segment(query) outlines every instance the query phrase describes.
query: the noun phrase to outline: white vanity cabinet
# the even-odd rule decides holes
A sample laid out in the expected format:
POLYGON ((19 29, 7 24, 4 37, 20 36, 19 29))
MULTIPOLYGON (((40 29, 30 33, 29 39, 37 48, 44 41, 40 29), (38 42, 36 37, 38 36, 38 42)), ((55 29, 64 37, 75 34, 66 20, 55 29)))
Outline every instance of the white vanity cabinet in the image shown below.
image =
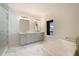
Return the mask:
POLYGON ((27 33, 19 33, 19 40, 20 38, 19 43, 21 45, 23 45, 31 43, 40 41, 44 40, 44 32, 29 32, 27 33))

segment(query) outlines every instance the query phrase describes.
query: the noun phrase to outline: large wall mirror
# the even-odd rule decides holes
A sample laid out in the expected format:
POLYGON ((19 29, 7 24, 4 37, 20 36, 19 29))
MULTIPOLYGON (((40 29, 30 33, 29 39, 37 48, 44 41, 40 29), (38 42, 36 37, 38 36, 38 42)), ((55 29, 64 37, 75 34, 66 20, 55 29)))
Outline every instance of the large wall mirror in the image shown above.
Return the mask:
POLYGON ((41 26, 40 24, 40 20, 35 20, 34 23, 34 29, 36 32, 40 32, 40 27, 41 29, 40 25, 41 26))
POLYGON ((24 19, 20 19, 19 24, 19 28, 20 32, 25 33, 29 31, 30 29, 30 20, 24 19))
POLYGON ((49 20, 46 22, 47 26, 47 35, 53 35, 54 29, 54 20, 49 20))

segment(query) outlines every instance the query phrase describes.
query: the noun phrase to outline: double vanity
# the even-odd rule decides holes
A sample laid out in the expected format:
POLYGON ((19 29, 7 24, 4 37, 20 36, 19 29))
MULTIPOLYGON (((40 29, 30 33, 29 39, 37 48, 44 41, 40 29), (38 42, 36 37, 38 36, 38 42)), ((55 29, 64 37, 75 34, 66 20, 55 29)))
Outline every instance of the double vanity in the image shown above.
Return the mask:
POLYGON ((24 45, 36 42, 44 40, 44 32, 29 32, 25 33, 19 33, 19 39, 20 45, 24 45))
POLYGON ((27 19, 26 17, 20 17, 19 22, 19 45, 24 45, 29 44, 34 42, 38 42, 39 41, 44 40, 44 32, 41 32, 40 29, 40 21, 38 20, 27 19))

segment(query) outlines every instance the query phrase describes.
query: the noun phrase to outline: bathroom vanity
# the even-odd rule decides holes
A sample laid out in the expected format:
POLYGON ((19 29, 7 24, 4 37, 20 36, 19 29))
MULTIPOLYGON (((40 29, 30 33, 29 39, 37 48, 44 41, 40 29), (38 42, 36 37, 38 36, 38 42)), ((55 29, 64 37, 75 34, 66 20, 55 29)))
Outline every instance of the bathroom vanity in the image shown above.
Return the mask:
POLYGON ((32 43, 44 40, 44 32, 29 32, 27 33, 19 33, 19 37, 20 45, 25 45, 31 43, 32 43))
POLYGON ((29 19, 25 17, 20 17, 19 24, 19 44, 22 45, 23 45, 35 42, 40 41, 44 39, 44 32, 41 32, 40 29, 40 20, 36 19, 32 20, 33 19, 29 19))

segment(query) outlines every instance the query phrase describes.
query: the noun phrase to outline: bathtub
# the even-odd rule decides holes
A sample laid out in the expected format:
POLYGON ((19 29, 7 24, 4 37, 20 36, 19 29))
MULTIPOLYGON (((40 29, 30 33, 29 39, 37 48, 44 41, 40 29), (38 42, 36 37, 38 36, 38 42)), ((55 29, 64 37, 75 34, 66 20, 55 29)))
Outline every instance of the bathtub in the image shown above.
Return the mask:
POLYGON ((59 39, 55 38, 52 36, 46 36, 47 39, 46 40, 47 43, 44 45, 49 44, 50 44, 49 46, 44 46, 47 48, 53 49, 53 53, 52 51, 53 54, 54 52, 55 56, 74 56, 77 48, 76 47, 76 43, 74 43, 74 42, 63 39, 59 39), (50 48, 51 44, 52 45, 52 47, 50 48))
POLYGON ((26 33, 19 33, 19 44, 22 45, 30 44, 31 43, 40 41, 44 40, 44 32, 28 32, 26 33))

